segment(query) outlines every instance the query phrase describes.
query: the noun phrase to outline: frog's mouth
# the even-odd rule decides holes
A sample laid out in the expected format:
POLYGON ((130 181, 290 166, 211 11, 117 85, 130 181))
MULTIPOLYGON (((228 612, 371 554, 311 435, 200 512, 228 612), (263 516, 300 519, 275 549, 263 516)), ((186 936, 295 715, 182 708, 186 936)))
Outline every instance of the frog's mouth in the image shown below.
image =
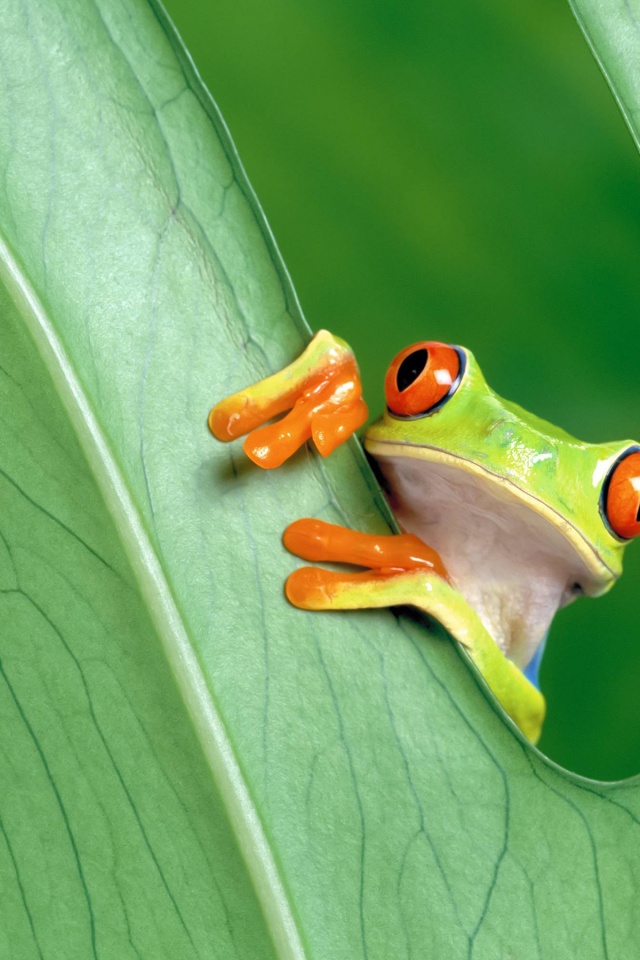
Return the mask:
POLYGON ((504 653, 521 668, 526 667, 546 633, 556 610, 582 594, 595 595, 605 592, 615 580, 615 574, 576 528, 545 503, 508 480, 475 463, 436 448, 366 439, 366 450, 374 456, 385 483, 392 492, 391 505, 402 528, 419 536, 439 553, 454 584, 477 613, 504 653))

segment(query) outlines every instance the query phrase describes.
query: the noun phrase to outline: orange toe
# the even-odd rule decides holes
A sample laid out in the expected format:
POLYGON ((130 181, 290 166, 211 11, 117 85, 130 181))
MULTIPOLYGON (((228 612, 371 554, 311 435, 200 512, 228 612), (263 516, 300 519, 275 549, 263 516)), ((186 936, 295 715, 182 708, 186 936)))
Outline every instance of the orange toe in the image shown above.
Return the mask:
POLYGON ((285 592, 288 600, 296 607, 309 610, 318 610, 354 608, 368 606, 367 594, 363 592, 360 601, 354 600, 354 593, 348 603, 343 596, 350 588, 362 586, 385 579, 397 571, 370 570, 352 574, 346 574, 314 567, 302 567, 292 573, 288 578, 285 585, 285 592))
POLYGON ((329 561, 346 563, 377 569, 404 570, 421 569, 435 573, 444 579, 448 579, 447 573, 439 554, 412 534, 388 535, 366 534, 316 519, 306 518, 292 523, 285 531, 283 538, 284 545, 292 553, 304 559, 316 562, 329 561))

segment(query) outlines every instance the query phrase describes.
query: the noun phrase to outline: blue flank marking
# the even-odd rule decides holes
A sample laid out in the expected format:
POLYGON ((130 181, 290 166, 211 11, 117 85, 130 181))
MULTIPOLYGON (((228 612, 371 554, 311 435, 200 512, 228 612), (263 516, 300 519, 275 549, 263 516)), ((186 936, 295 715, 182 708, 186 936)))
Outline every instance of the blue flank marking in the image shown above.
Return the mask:
POLYGON ((546 644, 548 633, 540 643, 530 662, 523 671, 526 678, 539 690, 539 671, 540 665, 546 644))

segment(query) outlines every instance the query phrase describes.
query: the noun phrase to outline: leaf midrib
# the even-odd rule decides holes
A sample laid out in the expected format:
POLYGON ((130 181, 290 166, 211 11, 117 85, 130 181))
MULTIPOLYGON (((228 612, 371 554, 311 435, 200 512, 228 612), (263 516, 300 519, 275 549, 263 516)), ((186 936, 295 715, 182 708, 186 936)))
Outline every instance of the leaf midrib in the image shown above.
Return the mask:
POLYGON ((137 582, 143 602, 157 631, 171 670, 194 727, 205 758, 224 805, 270 931, 276 954, 284 960, 309 960, 287 888, 212 693, 208 686, 171 589, 134 499, 71 361, 45 308, 4 236, 0 233, 0 278, 21 314, 67 413, 118 533, 137 582))

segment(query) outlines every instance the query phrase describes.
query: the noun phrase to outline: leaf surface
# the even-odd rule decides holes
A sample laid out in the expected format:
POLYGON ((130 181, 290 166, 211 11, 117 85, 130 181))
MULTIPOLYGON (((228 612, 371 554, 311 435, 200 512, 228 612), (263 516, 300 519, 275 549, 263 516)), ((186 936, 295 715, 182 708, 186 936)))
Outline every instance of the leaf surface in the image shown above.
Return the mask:
POLYGON ((161 11, 143 2, 63 0, 33 7, 4 2, 0 43, 0 233, 3 238, 1 516, 3 783, 0 799, 1 941, 8 956, 377 958, 625 957, 638 938, 638 784, 590 784, 557 770, 515 734, 442 631, 406 614, 313 615, 290 609, 281 593, 293 561, 279 543, 285 524, 307 514, 373 531, 387 526, 382 498, 355 442, 324 462, 305 451, 276 474, 263 474, 246 462, 239 448, 215 445, 204 426, 211 402, 288 363, 309 337, 290 283, 218 114, 161 11))

